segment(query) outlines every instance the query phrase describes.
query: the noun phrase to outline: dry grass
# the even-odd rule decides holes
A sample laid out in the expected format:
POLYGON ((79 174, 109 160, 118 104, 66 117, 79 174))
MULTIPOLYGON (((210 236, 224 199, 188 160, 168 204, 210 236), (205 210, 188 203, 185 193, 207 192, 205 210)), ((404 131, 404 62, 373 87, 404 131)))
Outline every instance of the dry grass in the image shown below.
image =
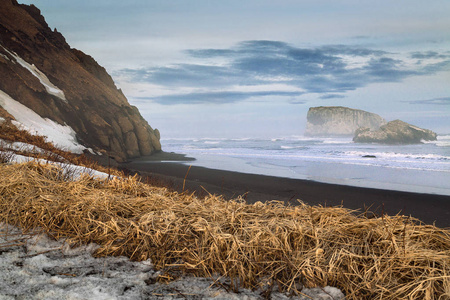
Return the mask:
POLYGON ((249 205, 238 199, 228 202, 214 195, 201 199, 191 194, 181 194, 143 184, 134 178, 99 181, 86 176, 75 182, 61 181, 58 169, 52 166, 29 163, 17 165, 0 165, 0 220, 30 230, 39 227, 56 238, 67 237, 74 243, 100 243, 97 255, 125 255, 135 260, 151 259, 157 268, 166 270, 167 279, 180 271, 201 276, 226 276, 230 278, 230 288, 245 287, 270 289, 277 286, 284 291, 296 293, 302 287, 331 285, 341 288, 349 299, 450 299, 450 231, 423 224, 412 218, 401 216, 386 216, 370 219, 341 207, 299 206, 287 207, 278 202, 249 205))
POLYGON ((19 129, 10 122, 0 123, 0 139, 3 140, 13 142, 20 142, 37 147, 43 151, 30 152, 28 148, 18 149, 12 151, 0 142, 0 163, 6 163, 12 160, 15 154, 51 161, 67 163, 81 166, 93 169, 113 175, 120 176, 123 174, 114 168, 108 168, 100 165, 83 154, 77 155, 59 148, 47 141, 46 137, 44 136, 30 134, 28 131, 19 129))

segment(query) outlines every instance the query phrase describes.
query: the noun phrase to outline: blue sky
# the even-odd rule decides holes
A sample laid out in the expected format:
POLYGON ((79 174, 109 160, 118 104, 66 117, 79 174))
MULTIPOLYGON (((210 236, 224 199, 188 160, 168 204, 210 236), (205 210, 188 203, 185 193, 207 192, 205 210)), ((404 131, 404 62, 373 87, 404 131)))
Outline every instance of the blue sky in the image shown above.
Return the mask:
POLYGON ((50 27, 62 32, 71 46, 79 49, 92 56, 107 69, 132 104, 138 107, 151 126, 160 129, 163 138, 180 137, 276 137, 303 134, 308 108, 315 106, 338 105, 361 109, 376 113, 388 120, 399 119, 442 133, 450 133, 450 17, 450 1, 358 1, 354 0, 342 1, 268 1, 264 0, 244 1, 181 0, 169 1, 118 1, 114 0, 76 1, 28 0, 20 3, 35 4, 42 11, 50 27))

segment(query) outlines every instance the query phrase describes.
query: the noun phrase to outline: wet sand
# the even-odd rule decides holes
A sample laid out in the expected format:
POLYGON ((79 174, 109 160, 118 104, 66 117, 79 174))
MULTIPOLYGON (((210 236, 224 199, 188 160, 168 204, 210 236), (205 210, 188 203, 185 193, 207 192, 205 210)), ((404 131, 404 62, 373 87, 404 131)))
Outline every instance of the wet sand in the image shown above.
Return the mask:
POLYGON ((237 197, 241 195, 249 203, 277 200, 294 205, 298 203, 298 199, 308 204, 313 205, 333 206, 340 205, 350 209, 358 210, 362 213, 368 211, 369 215, 382 215, 383 213, 391 215, 400 214, 415 217, 428 224, 434 224, 440 227, 450 227, 450 196, 414 193, 381 189, 365 188, 323 183, 306 180, 285 178, 270 176, 240 173, 193 166, 189 169, 189 163, 184 164, 180 162, 193 160, 180 154, 170 153, 159 153, 149 157, 144 157, 119 166, 132 172, 136 172, 142 176, 147 176, 151 179, 179 191, 183 191, 183 183, 185 189, 194 192, 200 196, 210 194, 220 194, 228 199, 237 197))

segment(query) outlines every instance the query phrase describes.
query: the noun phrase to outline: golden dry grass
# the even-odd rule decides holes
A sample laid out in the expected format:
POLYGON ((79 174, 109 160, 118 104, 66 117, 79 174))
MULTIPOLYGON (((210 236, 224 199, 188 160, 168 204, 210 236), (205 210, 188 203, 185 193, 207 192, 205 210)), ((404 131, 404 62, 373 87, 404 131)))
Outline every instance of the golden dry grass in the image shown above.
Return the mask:
POLYGON ((83 154, 77 155, 59 148, 49 142, 45 136, 38 135, 34 135, 25 130, 19 129, 10 122, 0 123, 0 139, 3 140, 13 142, 20 142, 38 147, 44 151, 42 152, 31 152, 27 149, 20 149, 12 151, 8 148, 6 152, 3 143, 0 143, 0 163, 8 163, 13 157, 16 154, 53 161, 73 164, 82 166, 104 172, 113 175, 120 176, 123 174, 114 168, 107 168, 90 159, 83 154))
POLYGON ((450 299, 450 231, 423 224, 417 220, 403 216, 386 216, 370 219, 341 207, 326 207, 301 205, 292 207, 277 202, 248 205, 241 198, 229 202, 214 194, 202 199, 190 194, 181 194, 143 184, 134 178, 99 181, 86 176, 74 182, 61 180, 60 169, 53 166, 29 163, 17 165, 0 165, 0 220, 29 230, 39 227, 56 238, 69 237, 72 243, 97 243, 101 245, 96 255, 125 255, 135 260, 151 259, 157 268, 193 273, 199 276, 212 276, 217 274, 231 278, 231 287, 268 288, 275 284, 285 291, 295 292, 303 286, 308 287, 330 285, 341 289, 349 299, 450 299))

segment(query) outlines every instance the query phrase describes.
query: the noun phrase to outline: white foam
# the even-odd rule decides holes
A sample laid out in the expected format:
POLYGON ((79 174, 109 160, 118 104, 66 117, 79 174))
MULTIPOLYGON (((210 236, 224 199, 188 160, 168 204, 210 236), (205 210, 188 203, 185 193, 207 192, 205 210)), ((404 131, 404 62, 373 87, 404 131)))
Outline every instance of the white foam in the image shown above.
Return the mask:
POLYGON ((280 148, 283 149, 287 150, 300 149, 307 149, 307 147, 303 145, 295 146, 289 146, 281 145, 280 148))
POLYGON ((450 135, 438 135, 436 141, 422 141, 423 143, 430 144, 435 144, 436 146, 443 147, 450 147, 450 135))
POLYGON ((325 139, 323 140, 323 144, 349 144, 354 143, 352 139, 344 138, 339 138, 334 139, 325 139))
POLYGON ((366 155, 373 155, 377 158, 388 159, 393 159, 416 160, 427 160, 450 161, 450 156, 446 156, 435 154, 427 154, 419 153, 421 154, 406 153, 384 152, 374 152, 354 151, 347 151, 343 153, 346 155, 356 156, 360 157, 366 155))

